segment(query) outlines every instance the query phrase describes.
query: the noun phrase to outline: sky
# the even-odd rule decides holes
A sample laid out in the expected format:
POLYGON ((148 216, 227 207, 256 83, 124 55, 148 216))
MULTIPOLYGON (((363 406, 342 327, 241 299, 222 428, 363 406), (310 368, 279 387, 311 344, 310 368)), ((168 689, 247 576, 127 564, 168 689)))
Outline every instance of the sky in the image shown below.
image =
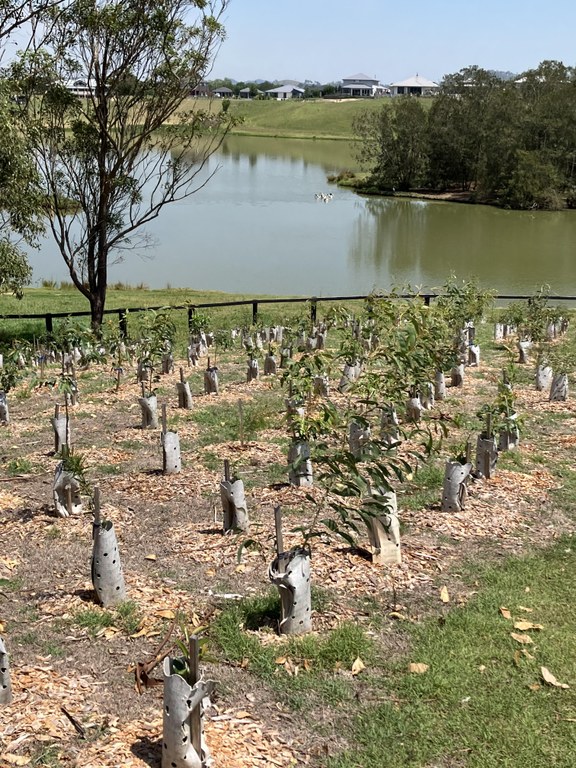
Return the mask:
POLYGON ((228 34, 218 53, 208 79, 229 77, 240 82, 258 79, 333 82, 361 72, 375 78, 385 85, 419 74, 434 81, 470 65, 518 73, 534 68, 543 60, 554 59, 573 67, 576 63, 576 0, 410 0, 364 0, 358 3, 347 0, 230 0, 222 20, 228 34))

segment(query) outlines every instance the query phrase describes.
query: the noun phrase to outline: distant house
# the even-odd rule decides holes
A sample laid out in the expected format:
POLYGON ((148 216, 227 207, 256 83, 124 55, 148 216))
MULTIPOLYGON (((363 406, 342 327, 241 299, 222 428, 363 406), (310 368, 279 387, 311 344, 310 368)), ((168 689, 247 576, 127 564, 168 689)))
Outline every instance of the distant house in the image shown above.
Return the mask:
POLYGON ((305 91, 299 87, 291 84, 287 84, 266 91, 265 93, 272 98, 276 98, 277 100, 281 100, 303 98, 305 91))
POLYGON ((206 82, 201 82, 191 89, 190 94, 191 97, 202 98, 207 98, 212 96, 211 90, 209 86, 206 82))
MULTIPOLYGON (((252 94, 252 90, 249 86, 244 88, 239 91, 239 98, 244 99, 249 99, 253 98, 252 94)), ((258 89, 256 91, 256 96, 262 96, 264 92, 258 89)))
POLYGON ((66 84, 67 90, 80 98, 87 98, 94 92, 95 86, 94 82, 81 79, 70 81, 66 84))
POLYGON ((234 96, 234 92, 230 88, 226 87, 220 87, 213 90, 213 95, 219 98, 231 98, 234 96))
POLYGON ((365 98, 373 98, 377 96, 382 96, 386 94, 388 90, 375 78, 371 78, 363 73, 359 73, 342 79, 341 92, 345 95, 350 97, 365 98))
POLYGON ((399 82, 393 83, 390 87, 393 96, 402 95, 410 95, 421 96, 434 95, 439 90, 439 84, 417 74, 415 76, 399 82))

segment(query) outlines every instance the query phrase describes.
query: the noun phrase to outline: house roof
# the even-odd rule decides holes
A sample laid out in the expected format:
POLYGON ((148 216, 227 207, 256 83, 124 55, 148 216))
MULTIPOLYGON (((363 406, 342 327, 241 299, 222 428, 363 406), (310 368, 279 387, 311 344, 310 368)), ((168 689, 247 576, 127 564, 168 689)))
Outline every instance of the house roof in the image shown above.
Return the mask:
POLYGON ((214 93, 223 93, 232 94, 233 92, 230 88, 226 87, 219 87, 221 88, 216 88, 214 91, 214 93))
POLYGON ((433 88, 438 88, 439 84, 417 74, 416 75, 405 80, 398 82, 392 84, 392 87, 410 87, 433 88))
POLYGON ((371 90, 373 86, 365 83, 357 82, 347 83, 342 85, 342 89, 360 89, 371 90))
POLYGON ((304 93, 304 89, 297 86, 291 85, 283 85, 281 86, 267 90, 266 93, 290 93, 294 91, 298 91, 299 92, 304 93))
POLYGON ((378 82, 377 78, 371 77, 363 73, 359 73, 343 78, 343 80, 356 82, 360 81, 364 81, 368 80, 376 83, 378 82))

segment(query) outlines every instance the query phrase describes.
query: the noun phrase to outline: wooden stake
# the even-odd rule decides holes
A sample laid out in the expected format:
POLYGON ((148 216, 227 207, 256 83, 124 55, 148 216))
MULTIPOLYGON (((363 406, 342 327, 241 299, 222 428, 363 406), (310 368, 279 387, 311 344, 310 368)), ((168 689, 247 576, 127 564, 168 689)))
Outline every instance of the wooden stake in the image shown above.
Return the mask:
MULTIPOLYGON (((189 685, 193 688, 198 681, 199 677, 199 639, 197 635, 192 635, 189 640, 189 685)), ((200 757, 202 753, 201 736, 202 729, 201 722, 201 703, 190 712, 190 724, 191 738, 192 746, 200 757)))
POLYGON ((93 502, 93 513, 94 517, 93 524, 93 536, 94 538, 95 529, 101 526, 101 521, 100 491, 99 486, 98 485, 94 487, 93 502))
POLYGON ((243 417, 243 402, 239 398, 238 402, 239 416, 239 435, 242 449, 244 446, 244 440, 243 417))
POLYGON ((167 429, 167 408, 166 404, 162 404, 161 409, 161 417, 162 433, 166 435, 167 429))
POLYGON ((466 444, 466 464, 467 464, 471 463, 472 449, 472 445, 470 440, 468 440, 466 444))
POLYGON ((277 555, 278 557, 282 554, 284 550, 282 528, 282 511, 280 506, 277 506, 274 511, 275 519, 276 550, 277 555))
POLYGON ((73 510, 72 497, 72 489, 70 484, 69 484, 65 487, 66 495, 66 507, 69 515, 72 515, 73 510))
POLYGON ((224 460, 224 478, 226 482, 230 482, 230 464, 229 460, 224 460))
POLYGON ((141 382, 141 395, 144 399, 146 396, 145 383, 143 382, 141 382))
POLYGON ((179 370, 180 372, 180 382, 183 383, 184 383, 185 379, 184 374, 184 368, 182 367, 181 366, 179 370))

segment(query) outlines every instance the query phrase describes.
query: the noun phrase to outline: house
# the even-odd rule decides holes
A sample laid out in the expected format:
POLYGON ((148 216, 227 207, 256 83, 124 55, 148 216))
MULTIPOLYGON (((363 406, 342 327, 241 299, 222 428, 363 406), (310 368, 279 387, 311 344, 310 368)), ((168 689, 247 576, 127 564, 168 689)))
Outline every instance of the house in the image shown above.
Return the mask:
POLYGON ((196 98, 200 97, 203 98, 207 98, 212 96, 212 92, 207 82, 200 82, 192 88, 190 92, 190 96, 196 98))
MULTIPOLYGON (((253 98, 252 93, 252 89, 249 85, 238 92, 239 98, 244 99, 249 99, 253 98)), ((260 96, 264 95, 264 92, 256 88, 255 96, 260 96)))
POLYGON ((403 95, 430 96, 436 94, 439 88, 439 84, 417 74, 415 76, 399 82, 390 85, 392 96, 403 95))
POLYGON ((231 98, 234 96, 234 92, 230 88, 226 87, 221 87, 214 89, 213 94, 218 98, 231 98))
POLYGON ((81 79, 66 82, 66 88, 67 90, 80 98, 87 98, 94 93, 95 86, 95 82, 81 79))
POLYGON ((382 86, 376 78, 371 78, 363 73, 359 73, 342 79, 341 92, 345 95, 350 97, 369 98, 386 95, 387 89, 382 86))
POLYGON ((295 99, 304 97, 304 89, 291 84, 287 84, 266 91, 265 93, 270 97, 278 100, 295 99))

